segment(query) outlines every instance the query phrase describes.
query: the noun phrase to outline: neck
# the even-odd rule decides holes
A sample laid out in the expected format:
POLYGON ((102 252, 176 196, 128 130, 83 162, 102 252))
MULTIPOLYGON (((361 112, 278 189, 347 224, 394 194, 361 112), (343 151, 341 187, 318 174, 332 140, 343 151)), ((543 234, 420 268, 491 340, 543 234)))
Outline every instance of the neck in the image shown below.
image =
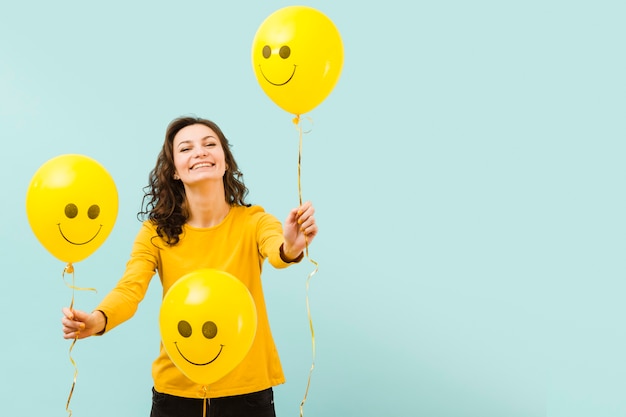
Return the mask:
POLYGON ((187 224, 194 227, 205 228, 215 226, 219 224, 226 217, 230 210, 230 206, 226 201, 223 185, 220 181, 218 186, 186 187, 186 197, 189 213, 187 224))

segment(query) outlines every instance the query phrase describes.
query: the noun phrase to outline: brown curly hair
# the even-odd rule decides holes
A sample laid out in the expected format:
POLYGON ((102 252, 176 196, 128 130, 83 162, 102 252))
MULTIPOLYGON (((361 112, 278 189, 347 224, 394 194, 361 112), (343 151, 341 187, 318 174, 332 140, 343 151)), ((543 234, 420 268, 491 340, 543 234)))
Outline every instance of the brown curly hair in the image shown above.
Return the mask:
POLYGON ((189 215, 186 205, 186 197, 183 182, 173 179, 175 171, 173 152, 173 143, 175 135, 183 128, 196 124, 202 124, 213 130, 217 135, 224 151, 225 159, 228 169, 223 177, 226 199, 231 206, 239 205, 250 206, 245 201, 248 191, 243 181, 243 175, 239 170, 238 166, 230 149, 230 144, 220 128, 213 121, 197 117, 186 116, 174 119, 167 127, 163 146, 157 158, 156 165, 149 175, 149 184, 145 187, 141 210, 138 214, 139 219, 150 219, 156 226, 157 234, 169 245, 177 245, 180 235, 189 215))

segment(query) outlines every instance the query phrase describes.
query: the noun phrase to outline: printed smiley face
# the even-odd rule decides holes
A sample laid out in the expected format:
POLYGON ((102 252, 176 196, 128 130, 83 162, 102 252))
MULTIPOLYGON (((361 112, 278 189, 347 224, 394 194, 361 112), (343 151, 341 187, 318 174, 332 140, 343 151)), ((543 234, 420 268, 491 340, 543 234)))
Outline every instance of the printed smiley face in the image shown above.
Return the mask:
POLYGON ((175 282, 167 291, 162 304, 159 319, 160 329, 163 346, 170 359, 184 375, 196 383, 207 385, 221 378, 231 371, 244 359, 253 342, 256 332, 257 317, 255 304, 248 290, 243 283, 230 274, 213 269, 202 269, 186 275, 175 282))
MULTIPOLYGON (((73 245, 86 245, 95 239, 102 229, 103 224, 96 223, 91 226, 97 226, 97 228, 91 227, 85 227, 87 224, 81 224, 81 229, 77 232, 84 231, 88 234, 84 237, 88 239, 74 240, 72 236, 67 236, 63 231, 62 223, 58 223, 59 234, 69 243, 73 245), (89 232, 93 230, 93 234, 89 232)), ((72 220, 77 218, 79 214, 79 209, 77 205, 73 203, 68 203, 65 207, 64 212, 67 219, 72 220)), ((91 220, 97 220, 100 213, 100 206, 97 204, 92 204, 86 211, 87 217, 91 220)), ((75 235, 80 234, 75 231, 75 235)))
POLYGON ((339 77, 343 63, 343 47, 339 33, 333 23, 322 13, 312 8, 304 6, 289 6, 273 13, 261 24, 254 38, 252 49, 252 62, 257 80, 264 91, 274 102, 285 110, 298 115, 308 112, 324 100, 333 88, 339 77))
POLYGON ((96 160, 80 155, 63 155, 52 159, 41 166, 32 178, 26 200, 27 215, 32 229, 39 241, 52 255, 67 263, 77 262, 89 256, 106 240, 114 225, 117 216, 118 206, 117 191, 114 182, 106 170, 96 160))
MULTIPOLYGON (((179 345, 179 340, 174 342, 177 351, 184 360, 190 364, 196 366, 205 366, 210 364, 219 358, 224 348, 224 344, 219 343, 219 349, 214 355, 210 354, 205 358, 201 358, 201 361, 194 361, 190 359, 181 351, 181 347, 179 345)), ((217 335, 218 329, 217 325, 212 321, 206 321, 202 326, 201 336, 208 340, 214 339, 217 335)), ((184 339, 189 339, 194 333, 191 324, 185 320, 181 320, 178 324, 178 333, 184 339)))
MULTIPOLYGON (((258 69, 265 81, 274 86, 280 87, 285 85, 290 82, 293 78, 297 69, 297 65, 288 61, 283 62, 276 60, 272 62, 268 61, 264 68, 269 74, 270 79, 264 72, 263 69, 264 63, 259 63, 258 69), (271 77, 277 78, 273 81, 271 77)), ((286 60, 291 56, 291 48, 287 45, 281 45, 277 54, 281 59, 286 60)), ((269 60, 274 53, 269 45, 265 45, 262 49, 263 58, 269 60)))

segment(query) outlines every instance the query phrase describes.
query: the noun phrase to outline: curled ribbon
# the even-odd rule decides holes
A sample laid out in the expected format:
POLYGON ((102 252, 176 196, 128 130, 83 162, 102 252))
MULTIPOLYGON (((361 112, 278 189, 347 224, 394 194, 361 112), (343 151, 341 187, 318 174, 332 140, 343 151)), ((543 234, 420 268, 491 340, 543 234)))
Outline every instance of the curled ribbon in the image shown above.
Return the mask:
MULTIPOLYGON (((72 289, 72 296, 70 306, 70 310, 73 311, 74 301, 74 290, 85 290, 96 291, 96 288, 81 288, 75 286, 75 281, 74 268, 72 263, 68 263, 64 269, 62 275, 64 281, 67 286, 72 289), (72 284, 68 284, 65 278, 65 273, 71 274, 72 278, 72 284)), ((76 384, 77 377, 78 373, 78 369, 75 361, 72 356, 72 351, 78 339, 78 334, 73 340, 70 346, 69 351, 69 358, 71 363, 74 368, 74 373, 73 380, 69 395, 67 400, 66 407, 69 417, 73 416, 72 415, 72 410, 69 408, 71 400, 76 384)))
MULTIPOLYGON (((308 276, 306 282, 306 302, 307 314, 310 328, 312 344, 312 363, 309 372, 305 393, 300 405, 300 417, 303 417, 304 413, 304 406, 307 399, 313 371, 315 367, 315 359, 316 355, 315 342, 315 334, 310 307, 309 296, 310 280, 318 271, 318 263, 309 257, 308 241, 305 236, 305 254, 308 260, 314 265, 314 269, 308 276)), ((299 144, 298 167, 298 186, 299 202, 302 206, 301 168, 302 162, 302 143, 303 133, 309 133, 311 129, 304 132, 303 131, 300 121, 300 117, 299 115, 292 119, 299 133, 299 144)), ((312 124, 312 120, 310 117, 306 119, 312 124)))

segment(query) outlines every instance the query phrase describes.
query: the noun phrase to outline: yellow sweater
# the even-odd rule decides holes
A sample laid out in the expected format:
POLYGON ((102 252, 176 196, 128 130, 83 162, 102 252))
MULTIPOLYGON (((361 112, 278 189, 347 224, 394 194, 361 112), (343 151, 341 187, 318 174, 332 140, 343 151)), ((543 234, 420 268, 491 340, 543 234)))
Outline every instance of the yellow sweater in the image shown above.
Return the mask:
MULTIPOLYGON (((97 308, 107 316, 107 332, 134 315, 140 302, 144 298, 151 279, 157 271, 161 280, 164 295, 175 281, 186 274, 202 268, 213 268, 227 272, 238 278, 247 286, 255 301, 258 315, 257 333, 249 353, 235 369, 209 387, 208 396, 212 398, 256 392, 285 382, 277 350, 271 334, 261 282, 262 266, 266 257, 273 267, 282 268, 291 265, 282 260, 278 251, 284 241, 281 222, 258 206, 247 207, 235 206, 218 226, 207 228, 196 228, 185 225, 178 244, 170 248, 156 233, 156 227, 149 221, 144 222, 136 238, 124 275, 113 290, 106 296, 97 308)), ((185 377, 172 362, 161 344, 160 353, 153 364, 152 371, 155 389, 160 392, 178 396, 195 398, 204 396, 202 387, 185 377)))

